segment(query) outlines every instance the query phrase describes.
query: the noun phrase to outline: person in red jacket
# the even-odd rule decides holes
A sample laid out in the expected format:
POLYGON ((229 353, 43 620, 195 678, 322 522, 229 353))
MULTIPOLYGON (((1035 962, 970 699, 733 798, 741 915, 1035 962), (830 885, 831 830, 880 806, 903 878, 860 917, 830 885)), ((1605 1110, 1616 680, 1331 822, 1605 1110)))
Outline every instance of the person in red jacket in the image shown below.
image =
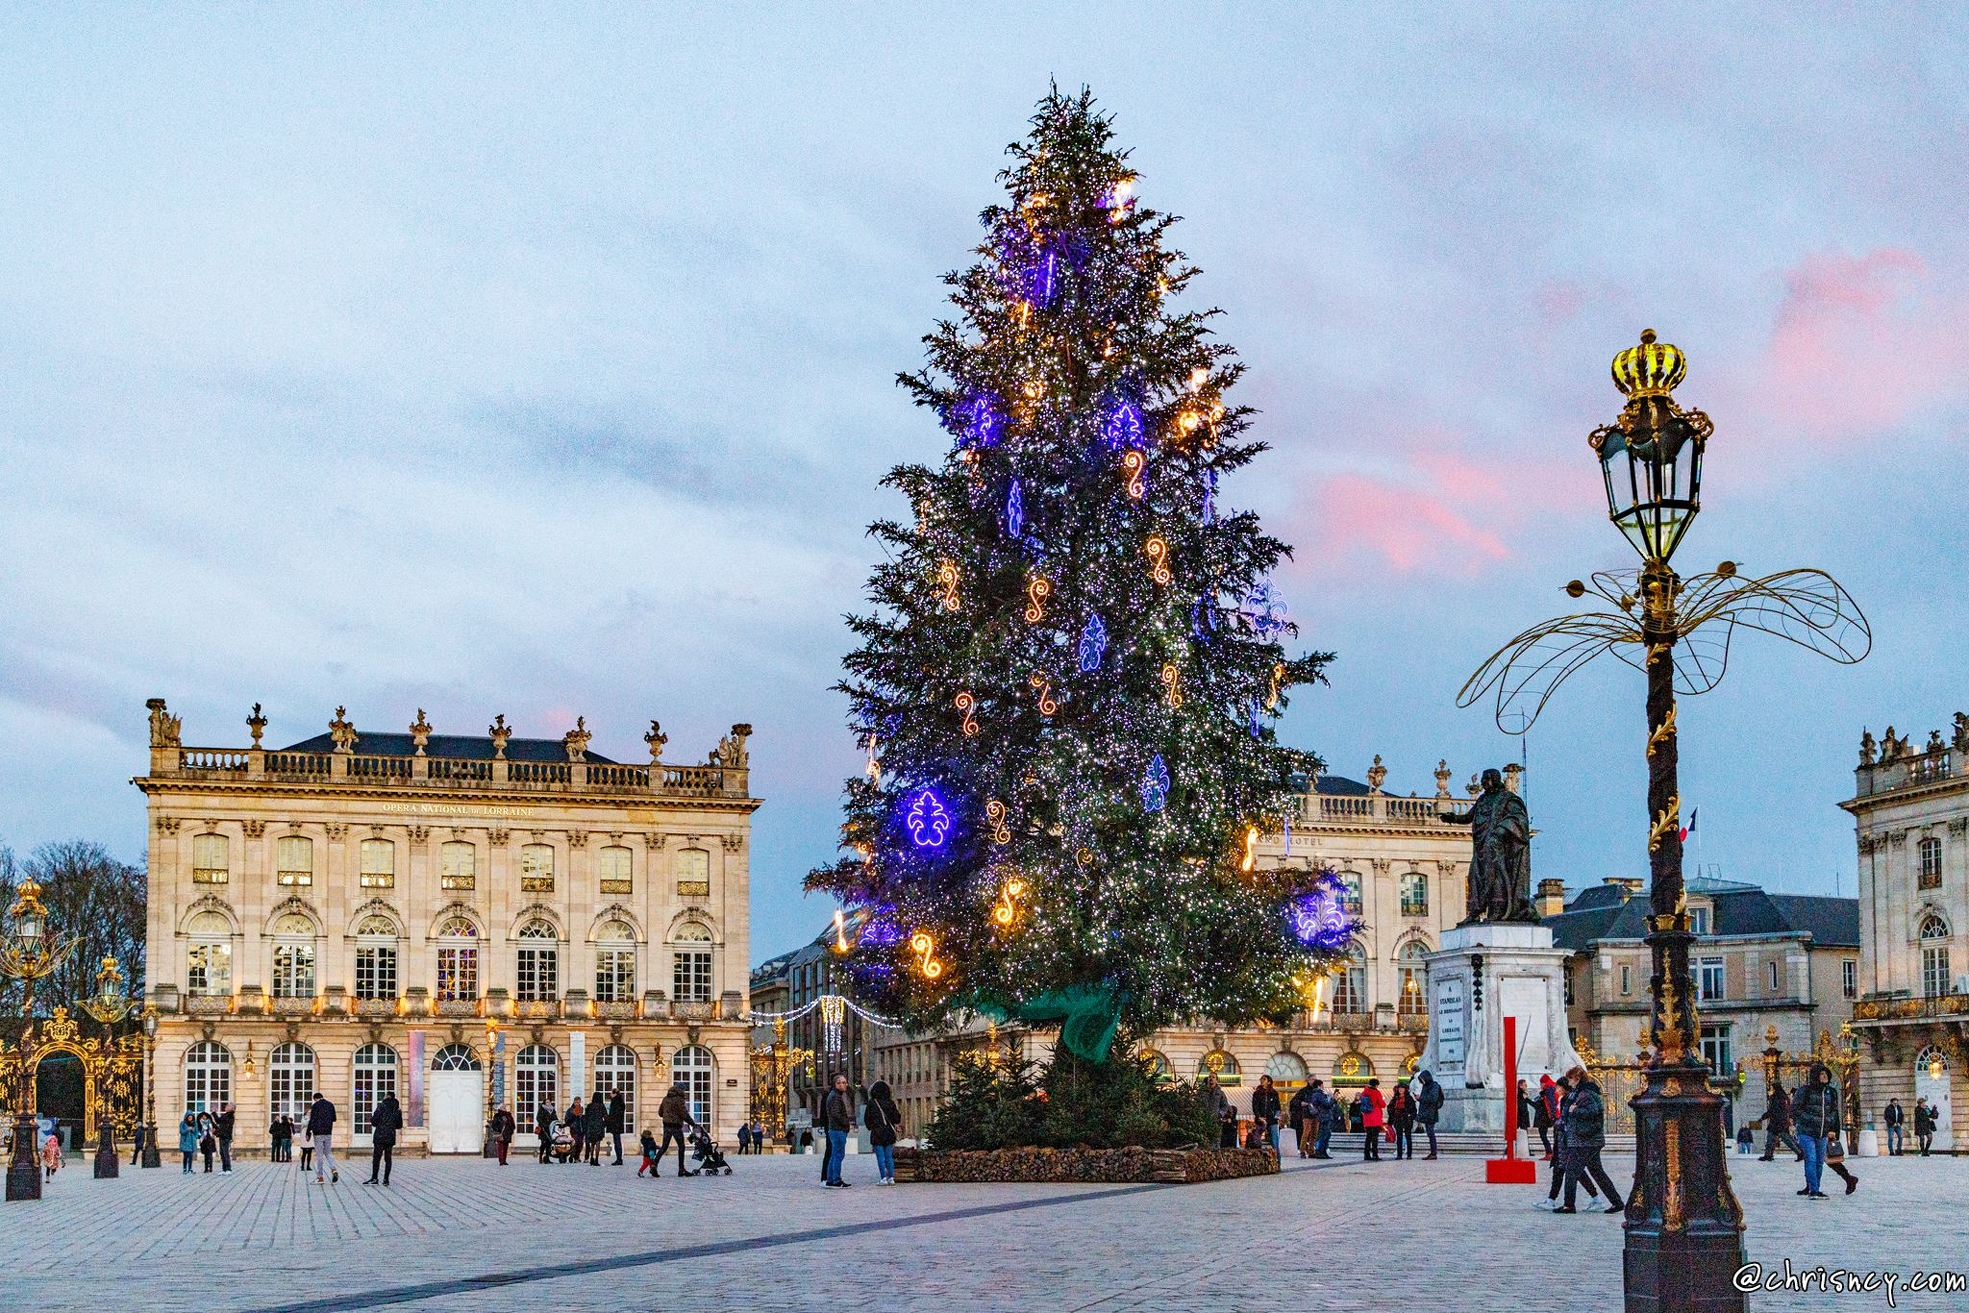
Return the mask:
POLYGON ((1363 1160, 1380 1161, 1379 1140, 1385 1120, 1385 1097, 1380 1091, 1378 1078, 1370 1078, 1366 1088, 1362 1090, 1360 1097, 1364 1135, 1363 1160))

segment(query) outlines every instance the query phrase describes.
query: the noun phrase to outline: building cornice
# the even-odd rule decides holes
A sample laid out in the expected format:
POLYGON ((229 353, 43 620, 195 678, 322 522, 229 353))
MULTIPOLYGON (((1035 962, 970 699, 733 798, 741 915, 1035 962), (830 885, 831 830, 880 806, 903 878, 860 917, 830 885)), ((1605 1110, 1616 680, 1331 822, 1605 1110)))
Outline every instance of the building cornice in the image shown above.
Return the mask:
POLYGON ((148 795, 161 798, 175 796, 324 800, 439 803, 475 809, 554 806, 686 812, 720 812, 746 816, 763 804, 761 799, 745 796, 656 793, 568 792, 511 785, 489 788, 403 784, 380 785, 346 780, 301 782, 225 780, 138 776, 129 781, 148 795))

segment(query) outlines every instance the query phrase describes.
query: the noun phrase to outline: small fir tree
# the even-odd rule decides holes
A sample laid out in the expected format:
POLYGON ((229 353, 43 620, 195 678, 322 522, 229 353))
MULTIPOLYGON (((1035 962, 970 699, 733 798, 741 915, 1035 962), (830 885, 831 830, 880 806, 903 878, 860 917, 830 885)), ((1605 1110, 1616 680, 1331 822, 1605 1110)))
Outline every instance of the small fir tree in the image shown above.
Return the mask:
POLYGON ((1289 549, 1221 500, 1221 480, 1266 449, 1243 436, 1253 413, 1224 399, 1244 368, 1208 328, 1217 311, 1175 308, 1197 271, 1164 242, 1174 219, 1138 203, 1135 174, 1089 94, 1045 98, 1001 177, 1008 198, 981 215, 988 235, 971 268, 947 276, 960 317, 927 336, 929 367, 899 381, 940 418, 954 441, 939 466, 901 465, 884 480, 907 497, 914 521, 871 526, 890 557, 871 576, 872 613, 848 619, 860 645, 846 660, 845 694, 869 766, 847 789, 843 859, 807 880, 854 909, 840 938, 859 989, 926 1026, 968 1009, 1062 1027, 1065 1046, 1086 1060, 1104 1060, 1120 1024, 1139 1035, 1182 1015, 1236 1022, 1287 1012, 1347 937, 1335 890, 1316 875, 1255 869, 1255 837, 1280 830, 1315 758, 1279 744, 1272 729, 1294 686, 1319 680, 1329 653, 1288 656, 1280 641, 1296 636, 1267 580, 1289 549))

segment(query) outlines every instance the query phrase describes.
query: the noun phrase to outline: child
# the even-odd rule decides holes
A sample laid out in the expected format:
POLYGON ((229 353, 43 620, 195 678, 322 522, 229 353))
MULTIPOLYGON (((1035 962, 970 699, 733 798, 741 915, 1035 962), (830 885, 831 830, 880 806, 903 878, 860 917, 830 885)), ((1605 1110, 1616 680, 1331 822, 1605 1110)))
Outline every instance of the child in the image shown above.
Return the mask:
POLYGON ((647 1127, 641 1132, 640 1143, 642 1158, 637 1174, 640 1178, 646 1169, 653 1180, 658 1174, 658 1146, 652 1130, 647 1127))
POLYGON ((46 1179, 50 1180, 61 1165, 62 1151, 59 1139, 52 1131, 46 1138, 42 1147, 42 1158, 46 1179))

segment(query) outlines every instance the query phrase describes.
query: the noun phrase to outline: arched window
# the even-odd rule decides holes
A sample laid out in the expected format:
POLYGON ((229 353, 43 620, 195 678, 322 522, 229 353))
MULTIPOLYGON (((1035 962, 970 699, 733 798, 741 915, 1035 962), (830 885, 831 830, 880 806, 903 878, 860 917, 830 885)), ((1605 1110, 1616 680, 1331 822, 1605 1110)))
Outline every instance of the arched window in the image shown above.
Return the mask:
POLYGON ((308 1045, 290 1040, 274 1048, 268 1067, 271 1118, 284 1115, 304 1121, 311 1102, 310 1096, 317 1090, 315 1053, 308 1045))
POLYGON ((230 970, 232 948, 230 923, 217 911, 205 911, 192 918, 186 930, 192 939, 188 951, 187 974, 187 993, 194 995, 225 995, 231 993, 230 970))
POLYGON ((623 1045, 610 1045, 601 1049, 596 1055, 594 1067, 594 1088, 596 1095, 605 1099, 617 1091, 621 1092, 625 1101, 626 1116, 625 1125, 631 1127, 635 1125, 636 1075, 637 1062, 633 1051, 623 1045))
POLYGON ((477 928, 469 919, 455 915, 439 926, 437 997, 442 1000, 475 999, 478 995, 478 946, 476 942, 477 928))
POLYGON ((1332 978, 1332 1013, 1337 1014, 1360 1014, 1366 1012, 1368 1006, 1366 960, 1365 952, 1358 944, 1351 949, 1345 962, 1334 971, 1332 978))
POLYGON ((553 848, 548 844, 525 844, 521 849, 521 892, 526 893, 554 893, 555 860, 553 848))
POLYGON ((471 890, 475 888, 475 848, 470 842, 450 841, 441 846, 441 888, 445 890, 471 890))
POLYGON ((1937 1081, 1946 1081, 1949 1071, 1949 1064, 1945 1051, 1938 1046, 1930 1045, 1925 1047, 1917 1054, 1914 1064, 1914 1072, 1918 1082, 1921 1078, 1937 1081))
POLYGON ((1361 875, 1357 872, 1343 871, 1338 877, 1343 887, 1343 901, 1345 911, 1352 917, 1361 917, 1363 910, 1363 888, 1361 875))
POLYGON ((430 1070, 434 1072, 463 1071, 482 1071, 480 1060, 469 1046, 461 1043, 450 1043, 437 1050, 430 1063, 430 1070))
POLYGON ((1236 1058, 1229 1052, 1219 1049, 1205 1054, 1199 1062, 1197 1076, 1199 1080, 1208 1075, 1215 1075, 1220 1086, 1233 1087, 1242 1084, 1241 1068, 1236 1058))
POLYGON ((1165 1054, 1153 1048, 1142 1048, 1137 1055, 1138 1060, 1146 1065, 1151 1080, 1159 1084, 1174 1080, 1173 1068, 1165 1054))
POLYGON ((206 1040, 194 1044, 187 1050, 184 1069, 185 1109, 189 1112, 217 1112, 223 1104, 231 1100, 231 1061, 229 1052, 225 1046, 215 1041, 206 1040))
POLYGON ((361 841, 360 850, 360 862, 359 885, 364 888, 394 888, 394 843, 385 839, 373 838, 361 841))
POLYGON ((535 918, 522 925, 518 933, 516 996, 519 1001, 552 1001, 558 997, 558 937, 552 925, 543 919, 535 918))
POLYGON ((675 947, 673 961, 673 998, 680 1002, 708 1003, 712 997, 712 937, 709 929, 700 923, 692 921, 679 926, 671 937, 675 947))
POLYGON ((680 1048, 673 1054, 671 1065, 673 1079, 682 1086, 688 1097, 692 1117, 707 1127, 712 1125, 714 1072, 712 1055, 707 1049, 693 1045, 680 1048))
POLYGON ((1423 872, 1412 870, 1402 875, 1400 887, 1400 910, 1403 917, 1422 917, 1428 914, 1428 878, 1423 872))
POLYGON ((226 884, 229 879, 229 845, 226 836, 214 833, 194 835, 193 844, 193 882, 203 884, 226 884))
POLYGON ((599 892, 604 895, 615 894, 629 894, 633 892, 631 853, 629 847, 618 845, 602 847, 598 853, 599 892))
POLYGON ((613 919, 600 926, 594 936, 597 943, 595 997, 597 1002, 628 1002, 634 999, 636 971, 636 948, 634 930, 623 921, 613 919))
POLYGON ((1399 978, 1397 1012, 1402 1017, 1421 1017, 1427 1014, 1426 985, 1426 956, 1429 947, 1421 940, 1410 940, 1398 951, 1397 960, 1399 978))
POLYGON ((684 897, 709 897, 709 851, 688 847, 678 852, 676 868, 678 895, 684 897))
POLYGON ((1952 992, 1950 947, 1948 943, 1950 928, 1941 916, 1931 913, 1921 923, 1919 934, 1922 944, 1921 953, 1924 997, 1932 998, 1944 997, 1952 992))
POLYGON ((382 1043, 368 1043, 359 1048, 354 1057, 353 1110, 354 1135, 369 1134, 371 1113, 383 1098, 398 1095, 398 1059, 394 1049, 382 1043))
POLYGON ((355 991, 357 999, 395 999, 398 993, 398 960, 395 925, 390 919, 379 914, 370 914, 358 924, 357 935, 355 991))
POLYGON ((558 1057, 554 1050, 544 1045, 530 1045, 520 1051, 516 1059, 516 1102, 513 1109, 521 1125, 535 1124, 537 1109, 543 1105, 551 1109, 558 1109, 558 1057))
POLYGON ((276 844, 276 867, 277 883, 284 886, 306 886, 312 884, 313 870, 313 847, 311 838, 300 835, 286 835, 278 838, 276 844))
POLYGON ((1293 1051, 1280 1051, 1268 1059, 1265 1072, 1273 1079, 1275 1086, 1293 1088, 1303 1086, 1309 1077, 1305 1061, 1293 1051))

